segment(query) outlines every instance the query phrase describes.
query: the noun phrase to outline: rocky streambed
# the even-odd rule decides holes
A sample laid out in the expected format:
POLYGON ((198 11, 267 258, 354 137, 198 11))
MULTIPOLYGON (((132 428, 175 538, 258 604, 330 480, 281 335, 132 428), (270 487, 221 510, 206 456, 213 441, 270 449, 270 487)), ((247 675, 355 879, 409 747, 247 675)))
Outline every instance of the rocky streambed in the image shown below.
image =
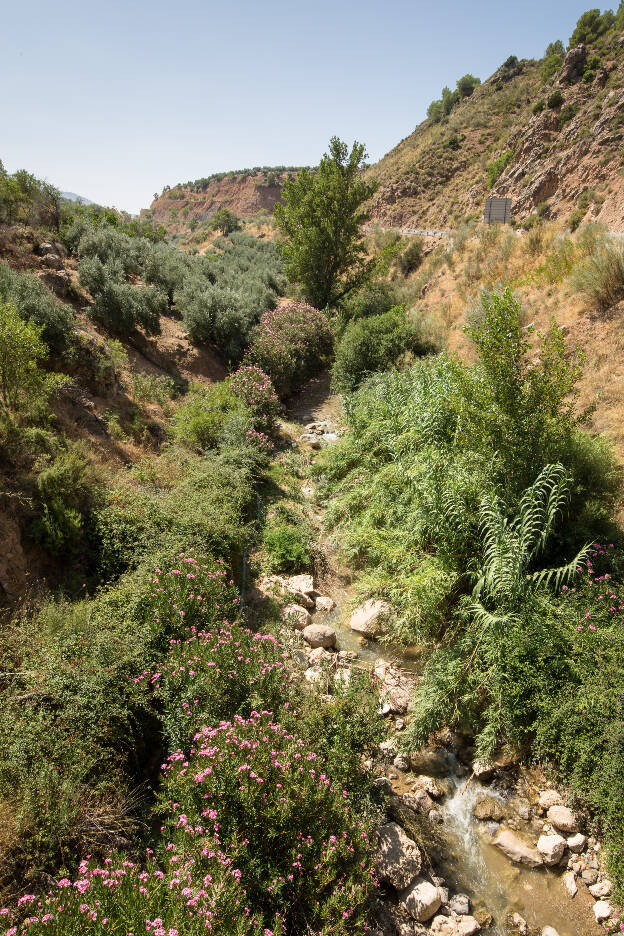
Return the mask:
MULTIPOLYGON (((323 684, 329 694, 338 683, 348 683, 354 668, 369 668, 379 692, 380 708, 386 719, 388 736, 367 766, 376 776, 375 782, 386 790, 387 819, 378 830, 377 864, 381 896, 369 921, 374 936, 468 936, 482 931, 493 936, 589 936, 619 929, 618 912, 610 902, 612 886, 601 864, 601 843, 587 833, 583 817, 569 808, 564 793, 555 789, 538 771, 529 771, 510 758, 487 764, 475 760, 469 738, 446 730, 433 746, 406 755, 400 741, 409 719, 409 704, 418 677, 414 660, 410 655, 377 642, 390 609, 382 600, 370 600, 354 607, 349 575, 328 571, 318 583, 311 575, 263 577, 258 582, 251 601, 280 597, 284 623, 293 635, 293 656, 306 681, 323 684)), ((342 431, 335 417, 336 405, 320 385, 299 412, 305 425, 294 444, 311 453, 336 440, 342 431)), ((315 491, 309 483, 303 492, 312 501, 315 491)))

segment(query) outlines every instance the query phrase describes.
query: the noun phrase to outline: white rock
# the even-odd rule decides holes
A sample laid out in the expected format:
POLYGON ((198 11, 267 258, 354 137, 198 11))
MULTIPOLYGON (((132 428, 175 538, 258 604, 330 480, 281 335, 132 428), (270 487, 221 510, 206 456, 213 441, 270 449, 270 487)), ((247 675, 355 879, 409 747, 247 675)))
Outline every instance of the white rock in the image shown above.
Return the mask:
POLYGON ((482 780, 486 780, 491 778, 495 769, 494 765, 488 762, 477 760, 473 764, 473 773, 476 778, 482 780))
POLYGON ((311 665, 318 665, 324 662, 326 662, 332 659, 332 654, 328 653, 323 647, 320 646, 313 649, 309 652, 308 658, 311 665))
POLYGON ((459 922, 457 926, 458 932, 461 936, 472 936, 480 930, 481 928, 477 920, 472 916, 466 915, 459 922))
POLYGON ((501 828, 494 839, 492 844, 497 847, 512 861, 531 867, 540 867, 543 863, 543 859, 540 853, 534 848, 529 845, 511 830, 503 828, 501 828))
POLYGON ((391 610, 390 605, 385 601, 378 599, 369 599, 352 614, 349 623, 351 629, 367 637, 372 638, 379 636, 383 632, 382 624, 382 620, 391 610))
POLYGON ((452 897, 448 903, 449 908, 455 913, 459 915, 468 915, 470 912, 470 898, 464 894, 457 894, 452 897))
POLYGON ((587 841, 587 837, 581 833, 576 833, 578 834, 572 836, 567 839, 567 845, 570 851, 574 853, 578 853, 582 852, 584 848, 587 841))
POLYGON ((346 688, 350 685, 352 676, 351 670, 348 668, 341 668, 336 671, 334 678, 334 684, 342 687, 346 688))
POLYGON ((527 930, 527 922, 519 913, 515 912, 510 915, 510 923, 513 929, 522 936, 526 936, 527 930))
POLYGON ((299 575, 292 576, 287 579, 287 586, 289 590, 295 593, 299 593, 310 596, 314 591, 313 576, 308 574, 301 574, 299 575))
POLYGON ((566 872, 563 876, 562 880, 568 894, 572 899, 578 891, 578 889, 574 872, 571 870, 566 872))
POLYGON ((596 883, 588 888, 591 895, 595 898, 601 898, 610 897, 612 890, 612 882, 606 879, 596 883))
POLYGON ((562 805, 563 801, 561 796, 555 789, 547 789, 549 790, 544 790, 539 793, 539 797, 538 804, 541 810, 546 811, 552 806, 557 805, 562 805))
POLYGON ((541 930, 541 936, 559 936, 558 932, 553 927, 547 926, 541 930))
POLYGON ((309 683, 314 684, 320 683, 324 677, 323 669, 319 666, 313 666, 305 670, 304 677, 309 683))
POLYGON ((377 868, 379 876, 382 880, 387 881, 400 891, 408 887, 420 871, 422 862, 421 853, 415 842, 407 836, 403 829, 397 823, 391 822, 381 826, 378 832, 377 868))
POLYGON ((442 914, 438 914, 433 919, 430 925, 429 932, 434 936, 458 936, 457 924, 453 918, 442 914))
POLYGON ((540 835, 537 844, 537 849, 543 857, 545 865, 557 865, 562 858, 566 847, 566 841, 560 834, 540 835))
POLYGON ((399 753, 394 759, 393 764, 397 769, 404 772, 409 771, 409 758, 405 754, 399 753))
POLYGON ((308 611, 302 606, 295 604, 291 604, 282 609, 282 619, 295 629, 301 631, 307 626, 312 623, 312 619, 308 611))
POLYGON ((325 625, 317 624, 308 624, 302 632, 304 640, 312 647, 322 647, 326 648, 335 646, 336 642, 336 632, 331 628, 325 625))
POLYGON ((607 919, 611 916, 612 910, 611 906, 606 900, 599 900, 593 905, 593 910, 597 923, 607 919))
POLYGON ((428 881, 418 877, 401 896, 401 904, 411 917, 420 922, 425 922, 433 916, 441 905, 441 897, 438 888, 428 881))
POLYGON ((569 834, 575 834, 578 830, 577 821, 573 813, 568 807, 561 805, 554 805, 548 808, 547 817, 550 823, 556 828, 569 834))
POLYGON ((327 612, 331 611, 335 608, 335 604, 334 600, 330 597, 326 596, 317 596, 315 600, 315 606, 318 611, 323 612, 327 612))

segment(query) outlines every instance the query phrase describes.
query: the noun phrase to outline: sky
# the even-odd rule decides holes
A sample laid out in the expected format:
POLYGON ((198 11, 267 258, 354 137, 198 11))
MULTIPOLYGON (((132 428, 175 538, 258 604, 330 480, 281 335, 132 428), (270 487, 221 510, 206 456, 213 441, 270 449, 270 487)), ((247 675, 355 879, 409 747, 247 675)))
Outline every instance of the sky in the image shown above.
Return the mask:
POLYGON ((521 3, 481 0, 454 2, 447 0, 270 0, 97 0, 31 0, 3 4, 0 38, 0 157, 9 173, 23 167, 63 189, 134 213, 147 206, 163 187, 218 172, 260 165, 316 165, 332 135, 365 143, 371 162, 379 159, 423 120, 429 103, 467 71, 486 79, 508 56, 539 58, 549 42, 560 37, 565 43, 589 0, 525 0, 521 3))

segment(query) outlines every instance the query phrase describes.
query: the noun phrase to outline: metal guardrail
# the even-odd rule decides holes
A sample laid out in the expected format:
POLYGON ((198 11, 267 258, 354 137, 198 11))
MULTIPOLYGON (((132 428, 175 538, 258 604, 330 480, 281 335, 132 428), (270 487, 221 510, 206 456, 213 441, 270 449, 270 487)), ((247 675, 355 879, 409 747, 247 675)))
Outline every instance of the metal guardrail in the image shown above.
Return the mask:
POLYGON ((407 235, 411 235, 437 237, 452 237, 454 232, 446 231, 436 231, 420 229, 406 229, 390 227, 383 227, 376 225, 363 225, 364 229, 373 231, 378 230, 385 232, 390 232, 395 231, 407 235))

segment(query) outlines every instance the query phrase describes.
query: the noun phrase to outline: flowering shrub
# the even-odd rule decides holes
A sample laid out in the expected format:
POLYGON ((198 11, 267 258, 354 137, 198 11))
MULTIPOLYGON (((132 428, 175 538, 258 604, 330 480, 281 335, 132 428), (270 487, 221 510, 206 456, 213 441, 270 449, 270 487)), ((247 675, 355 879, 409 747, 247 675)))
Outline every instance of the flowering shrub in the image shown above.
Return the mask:
POLYGON ((281 398, 287 396, 316 372, 322 368, 329 358, 333 345, 333 335, 329 319, 323 312, 301 302, 294 302, 266 312, 252 331, 250 344, 245 361, 248 365, 255 364, 268 374, 281 398))
POLYGON ((250 364, 240 366, 230 379, 230 388, 234 395, 241 400, 253 415, 258 428, 270 431, 275 420, 281 411, 281 405, 269 376, 258 366, 250 364))
POLYGON ((576 629, 580 634, 585 633, 587 637, 598 628, 603 629, 618 625, 624 611, 624 595, 618 595, 618 586, 614 585, 609 571, 599 575, 595 567, 596 563, 601 564, 614 548, 613 544, 606 546, 594 542, 583 570, 577 576, 573 587, 563 586, 562 591, 568 604, 573 606, 577 620, 576 629))

